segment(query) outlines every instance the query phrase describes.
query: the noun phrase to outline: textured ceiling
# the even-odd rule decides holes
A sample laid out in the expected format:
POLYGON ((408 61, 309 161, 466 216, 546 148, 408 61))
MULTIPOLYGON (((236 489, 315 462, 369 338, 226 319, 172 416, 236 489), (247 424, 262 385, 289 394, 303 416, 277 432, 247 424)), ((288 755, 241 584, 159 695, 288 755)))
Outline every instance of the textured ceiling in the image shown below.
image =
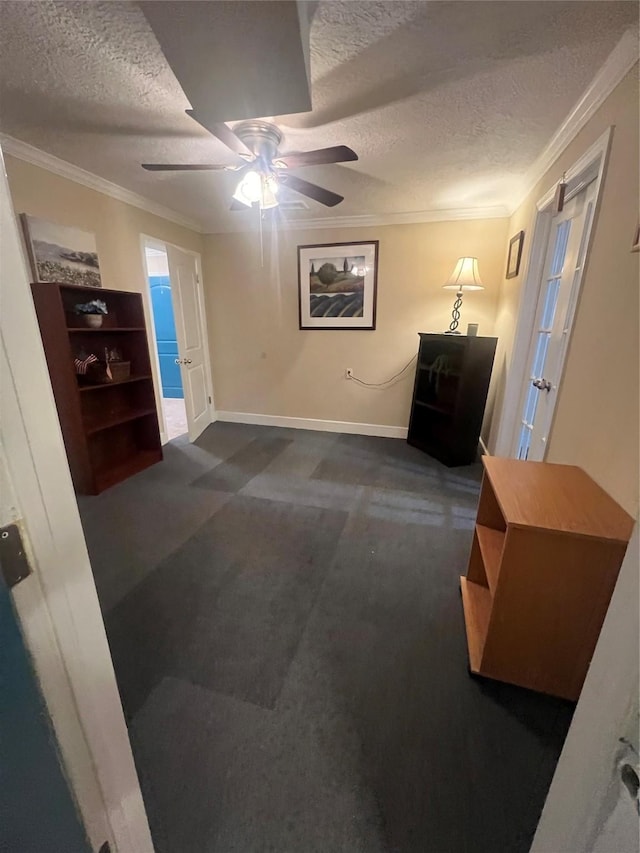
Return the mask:
MULTIPOLYGON (((311 27, 312 112, 276 118, 285 135, 284 150, 302 150, 337 144, 349 145, 361 156, 358 163, 300 169, 297 173, 345 196, 345 201, 331 212, 313 202, 294 218, 423 211, 511 204, 526 171, 571 109, 628 26, 637 21, 638 8, 635 2, 368 2, 319 2, 311 27)), ((231 173, 158 174, 142 171, 140 162, 229 162, 228 150, 183 113, 190 105, 172 73, 140 8, 135 3, 107 2, 0 2, 0 130, 197 220, 210 230, 225 230, 252 214, 227 211, 235 178, 231 173)))

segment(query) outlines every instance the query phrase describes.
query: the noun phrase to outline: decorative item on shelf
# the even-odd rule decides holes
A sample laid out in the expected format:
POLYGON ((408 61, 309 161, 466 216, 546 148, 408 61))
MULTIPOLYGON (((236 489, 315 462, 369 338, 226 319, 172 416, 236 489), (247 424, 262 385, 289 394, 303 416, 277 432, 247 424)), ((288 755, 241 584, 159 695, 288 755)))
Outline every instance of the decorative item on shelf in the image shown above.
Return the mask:
POLYGON ((108 314, 108 309, 106 303, 101 300, 97 299, 86 303, 79 303, 74 306, 75 313, 82 316, 86 325, 92 328, 101 328, 103 321, 103 317, 108 314))
POLYGON ((120 382, 130 378, 130 372, 131 362, 123 359, 122 352, 117 348, 110 349, 105 348, 105 359, 107 367, 111 374, 113 382, 120 382))
POLYGON ((521 258, 523 249, 524 231, 520 230, 510 241, 509 246, 506 274, 505 278, 510 279, 516 277, 519 273, 521 258))
POLYGON ((484 286, 479 276, 478 263, 477 258, 473 257, 460 257, 451 276, 443 286, 444 289, 452 289, 457 290, 452 312, 452 319, 449 329, 444 333, 457 335, 461 333, 457 330, 460 318, 460 309, 462 305, 463 289, 468 290, 483 290, 484 286))
POLYGON ((92 364, 96 364, 98 361, 97 357, 93 354, 88 355, 82 351, 74 360, 74 364, 77 376, 86 376, 87 371, 92 364))
POLYGON ((35 280, 39 282, 52 282, 101 288, 101 280, 95 235, 75 227, 62 226, 24 213, 20 215, 30 262, 35 280))
POLYGON ((74 358, 74 365, 79 384, 87 384, 96 385, 122 382, 130 378, 131 372, 131 362, 123 359, 121 349, 104 347, 104 357, 99 359, 95 353, 89 353, 81 346, 74 358))
POLYGON ((80 348, 74 358, 74 363, 77 380, 80 385, 91 385, 106 384, 112 382, 112 375, 107 360, 101 360, 93 353, 88 353, 84 348, 80 348))
POLYGON ((299 329, 354 330, 375 330, 376 309, 378 241, 298 246, 299 307, 299 329))
POLYGON ((479 327, 477 323, 469 323, 467 326, 467 337, 475 337, 478 335, 478 331, 479 327))

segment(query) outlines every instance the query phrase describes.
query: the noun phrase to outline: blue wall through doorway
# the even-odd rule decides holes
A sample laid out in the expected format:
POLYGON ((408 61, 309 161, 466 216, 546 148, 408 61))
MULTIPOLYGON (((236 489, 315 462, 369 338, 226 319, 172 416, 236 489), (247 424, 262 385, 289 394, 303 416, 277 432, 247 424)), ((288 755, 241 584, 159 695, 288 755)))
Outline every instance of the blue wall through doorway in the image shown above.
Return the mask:
POLYGON ((178 357, 178 347, 169 276, 163 275, 149 276, 149 281, 156 339, 159 359, 163 398, 183 398, 184 396, 179 365, 174 362, 178 357))

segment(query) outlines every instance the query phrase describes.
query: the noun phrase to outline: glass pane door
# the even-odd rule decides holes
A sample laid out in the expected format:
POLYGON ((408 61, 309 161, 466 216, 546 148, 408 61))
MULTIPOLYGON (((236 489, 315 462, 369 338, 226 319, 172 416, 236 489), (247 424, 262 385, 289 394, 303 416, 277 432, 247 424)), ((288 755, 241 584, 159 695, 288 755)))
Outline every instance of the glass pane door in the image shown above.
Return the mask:
POLYGON ((530 371, 523 392, 520 424, 516 440, 515 455, 518 459, 542 460, 544 456, 572 319, 578 283, 584 262, 588 235, 592 221, 595 192, 595 181, 565 205, 565 209, 552 220, 549 246, 544 268, 544 277, 537 308, 536 321, 529 357, 530 371))

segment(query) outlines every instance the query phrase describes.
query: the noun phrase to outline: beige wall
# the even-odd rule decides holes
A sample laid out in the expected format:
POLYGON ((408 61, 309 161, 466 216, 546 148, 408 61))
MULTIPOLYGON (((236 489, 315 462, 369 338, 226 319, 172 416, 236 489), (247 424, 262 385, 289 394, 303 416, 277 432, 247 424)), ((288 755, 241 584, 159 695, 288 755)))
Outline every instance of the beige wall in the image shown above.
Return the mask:
POLYGON ((347 367, 367 382, 383 382, 402 368, 417 351, 418 331, 442 331, 448 327, 455 293, 441 289, 460 255, 477 255, 486 291, 465 295, 461 326, 464 331, 468 322, 479 322, 481 334, 492 335, 507 232, 507 219, 376 227, 266 233, 264 267, 261 263, 258 233, 205 236, 204 267, 216 404, 218 410, 407 427, 414 371, 410 370, 402 381, 385 390, 363 388, 343 377, 347 367), (297 245, 379 240, 377 327, 375 331, 302 331, 298 330, 297 245))
MULTIPOLYGON (((525 229, 525 246, 520 278, 502 281, 495 328, 500 340, 499 366, 506 367, 499 383, 501 397, 511 353, 522 283, 532 239, 536 202, 611 124, 615 126, 608 165, 565 368, 548 445, 548 461, 580 465, 634 516, 638 511, 639 433, 639 254, 629 252, 638 218, 638 69, 636 65, 541 180, 510 220, 509 235, 525 229)), ((495 443, 498 419, 494 416, 489 447, 495 443)))
POLYGON ((95 233, 103 287, 143 292, 145 278, 140 245, 140 233, 145 234, 192 251, 202 252, 202 235, 170 221, 13 157, 5 156, 6 169, 16 214, 27 213, 64 225, 76 226, 95 233))
MULTIPOLYGON (((15 212, 32 214, 66 226, 76 226, 95 233, 103 287, 142 292, 146 286, 140 239, 142 233, 193 251, 202 252, 202 235, 172 222, 13 157, 6 155, 5 164, 15 212)), ((156 393, 160 388, 154 358, 152 360, 156 393)), ((151 321, 148 303, 144 300, 148 327, 151 321)))

